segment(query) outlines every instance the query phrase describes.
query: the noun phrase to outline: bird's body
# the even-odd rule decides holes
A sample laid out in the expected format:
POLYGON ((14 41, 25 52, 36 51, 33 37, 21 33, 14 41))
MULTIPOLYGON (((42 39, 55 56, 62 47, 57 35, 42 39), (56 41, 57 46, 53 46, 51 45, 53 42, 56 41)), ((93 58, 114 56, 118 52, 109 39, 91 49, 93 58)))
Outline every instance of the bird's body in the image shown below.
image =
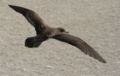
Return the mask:
POLYGON ((22 14, 28 21, 29 22, 33 25, 36 31, 36 36, 32 37, 28 37, 25 42, 25 46, 31 48, 37 47, 44 41, 48 40, 49 38, 53 38, 60 41, 65 42, 74 46, 80 49, 81 49, 81 51, 90 56, 100 61, 101 62, 106 63, 106 62, 93 48, 84 41, 81 39, 77 37, 71 35, 67 32, 66 31, 66 30, 60 27, 59 28, 55 28, 51 27, 44 23, 42 19, 37 15, 39 14, 37 14, 33 11, 29 9, 17 6, 12 5, 8 5, 17 12, 22 14))

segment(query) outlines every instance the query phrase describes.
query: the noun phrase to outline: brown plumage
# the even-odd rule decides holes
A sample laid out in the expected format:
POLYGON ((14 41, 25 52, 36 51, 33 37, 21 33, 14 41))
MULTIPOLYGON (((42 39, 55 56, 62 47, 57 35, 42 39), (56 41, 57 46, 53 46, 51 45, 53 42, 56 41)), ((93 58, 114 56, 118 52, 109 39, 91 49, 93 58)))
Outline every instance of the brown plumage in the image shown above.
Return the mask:
POLYGON ((29 22, 35 27, 36 33, 37 35, 35 37, 31 37, 27 38, 25 42, 25 46, 31 48, 37 47, 44 41, 45 41, 50 38, 53 38, 60 41, 65 42, 74 46, 78 48, 83 52, 88 55, 100 61, 101 62, 106 63, 106 62, 93 48, 84 41, 83 40, 79 38, 69 34, 69 33, 64 30, 66 29, 60 28, 54 28, 46 25, 40 17, 33 11, 29 9, 17 6, 12 5, 8 5, 17 12, 21 13, 28 21, 29 22))

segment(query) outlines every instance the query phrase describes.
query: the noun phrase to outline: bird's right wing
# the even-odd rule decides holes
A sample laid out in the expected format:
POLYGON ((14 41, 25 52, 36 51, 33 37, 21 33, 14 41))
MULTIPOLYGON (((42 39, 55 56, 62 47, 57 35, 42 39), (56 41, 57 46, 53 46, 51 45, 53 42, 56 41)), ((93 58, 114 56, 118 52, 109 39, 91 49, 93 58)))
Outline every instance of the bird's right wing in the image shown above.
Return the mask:
POLYGON ((94 49, 84 41, 81 39, 77 37, 71 35, 67 33, 63 33, 63 34, 58 35, 52 38, 62 41, 63 42, 64 42, 68 43, 80 49, 81 49, 81 51, 90 56, 100 61, 101 62, 106 63, 106 62, 94 49))
POLYGON ((10 7, 17 12, 22 14, 28 21, 29 22, 35 27, 36 33, 40 33, 39 32, 44 30, 46 26, 43 21, 38 15, 38 14, 33 11, 29 9, 18 6, 10 5, 8 6, 10 7))

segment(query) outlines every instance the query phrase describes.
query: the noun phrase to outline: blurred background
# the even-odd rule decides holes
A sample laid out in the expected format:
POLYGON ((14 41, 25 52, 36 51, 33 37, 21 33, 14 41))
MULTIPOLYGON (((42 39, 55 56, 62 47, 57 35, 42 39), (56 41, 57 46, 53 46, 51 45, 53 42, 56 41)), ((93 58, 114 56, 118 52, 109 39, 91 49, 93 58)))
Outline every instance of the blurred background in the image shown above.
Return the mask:
POLYGON ((0 0, 0 76, 120 76, 120 1, 118 0, 18 0, 0 0), (48 40, 48 41, 43 43, 39 48, 28 48, 24 46, 24 42, 27 37, 35 36, 35 32, 34 28, 30 25, 24 17, 7 6, 10 4, 25 7, 33 10, 38 13, 43 20, 50 26, 57 27, 63 27, 73 35, 81 38, 89 44, 102 56, 106 59, 107 63, 105 64, 101 63, 94 59, 84 54, 78 49, 72 46, 53 39, 48 40))

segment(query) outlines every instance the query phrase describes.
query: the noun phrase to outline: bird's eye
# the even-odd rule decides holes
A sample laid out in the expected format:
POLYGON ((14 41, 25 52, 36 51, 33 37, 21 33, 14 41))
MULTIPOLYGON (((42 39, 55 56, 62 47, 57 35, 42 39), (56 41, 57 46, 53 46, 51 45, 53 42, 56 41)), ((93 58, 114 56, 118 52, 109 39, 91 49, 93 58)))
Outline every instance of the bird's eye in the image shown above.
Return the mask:
POLYGON ((62 32, 66 31, 62 28, 60 28, 58 29, 62 32))

